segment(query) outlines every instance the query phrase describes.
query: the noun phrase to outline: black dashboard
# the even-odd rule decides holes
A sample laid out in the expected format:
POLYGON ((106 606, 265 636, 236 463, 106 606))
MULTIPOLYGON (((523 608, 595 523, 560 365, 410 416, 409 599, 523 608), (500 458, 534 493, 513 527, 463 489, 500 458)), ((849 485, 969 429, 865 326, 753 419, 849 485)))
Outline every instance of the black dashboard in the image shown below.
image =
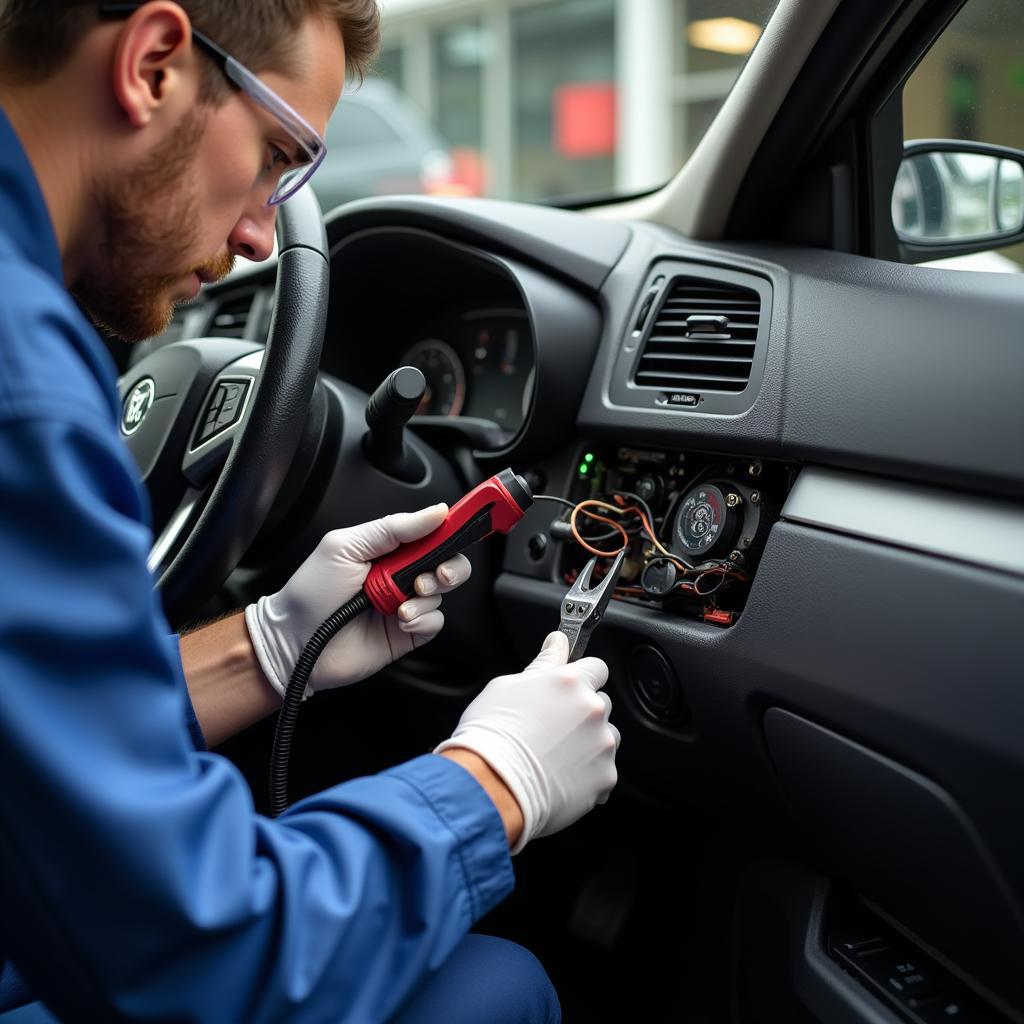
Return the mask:
MULTIPOLYGON (((1016 637, 1024 614, 1023 293, 1014 277, 925 269, 812 249, 700 244, 662 229, 498 202, 395 198, 350 203, 329 218, 333 290, 321 371, 346 436, 363 432, 358 403, 395 367, 407 362, 422 368, 430 390, 411 426, 453 493, 510 464, 542 490, 572 502, 642 500, 655 529, 631 535, 629 569, 592 648, 612 666, 611 691, 623 737, 619 768, 628 787, 664 808, 691 803, 740 817, 763 838, 786 845, 797 834, 815 863, 865 896, 1004 1012, 1024 1005, 1018 950, 1024 947, 1024 833, 1000 794, 1024 792, 1024 701, 1016 637), (949 864, 923 855, 930 846, 957 850, 949 864), (842 813, 833 813, 829 792, 842 793, 842 813)), ((502 549, 476 553, 475 585, 453 602, 446 639, 398 678, 425 700, 462 699, 482 666, 522 660, 557 620, 559 603, 583 561, 556 507, 538 502, 502 549)), ((176 329, 215 334, 241 299, 247 306, 235 334, 259 342, 269 323, 272 270, 215 289, 176 329)), ((355 521, 366 512, 364 484, 323 480, 299 533, 277 556, 292 561, 329 526, 355 521)), ((249 565, 244 585, 253 587, 286 571, 280 564, 261 575, 249 565)), ((388 492, 386 500, 418 502, 419 494, 388 492)))
POLYGON ((450 249, 440 256, 427 238, 417 233, 369 232, 347 240, 332 251, 334 265, 342 268, 343 280, 336 277, 341 315, 330 314, 322 370, 371 392, 396 365, 413 365, 424 373, 428 387, 416 416, 470 422, 497 441, 510 441, 520 430, 529 413, 535 369, 535 347, 530 318, 515 280, 498 266, 467 250, 450 249), (355 311, 343 296, 351 293, 377 297, 355 311), (381 267, 386 265, 391 291, 379 277, 381 267))

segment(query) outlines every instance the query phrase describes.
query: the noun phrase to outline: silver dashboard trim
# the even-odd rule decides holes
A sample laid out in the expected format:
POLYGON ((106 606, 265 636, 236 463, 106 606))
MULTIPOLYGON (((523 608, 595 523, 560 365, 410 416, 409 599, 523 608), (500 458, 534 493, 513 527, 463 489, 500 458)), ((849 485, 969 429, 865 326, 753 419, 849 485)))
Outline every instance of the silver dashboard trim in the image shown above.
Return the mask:
POLYGON ((902 482, 813 466, 802 470, 782 510, 783 520, 825 529, 971 564, 1024 576, 1024 507, 1006 501, 970 496, 902 482))

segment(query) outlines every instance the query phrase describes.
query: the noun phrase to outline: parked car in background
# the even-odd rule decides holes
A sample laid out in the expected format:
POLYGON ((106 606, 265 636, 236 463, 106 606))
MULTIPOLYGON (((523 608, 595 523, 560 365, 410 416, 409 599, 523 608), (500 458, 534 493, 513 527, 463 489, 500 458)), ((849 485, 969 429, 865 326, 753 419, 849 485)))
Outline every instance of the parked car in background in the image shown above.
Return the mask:
POLYGON ((414 106, 390 83, 376 79, 369 79, 344 95, 327 127, 328 155, 312 184, 325 212, 343 203, 368 196, 396 193, 460 196, 475 196, 482 193, 483 176, 479 158, 475 152, 451 149, 414 106))

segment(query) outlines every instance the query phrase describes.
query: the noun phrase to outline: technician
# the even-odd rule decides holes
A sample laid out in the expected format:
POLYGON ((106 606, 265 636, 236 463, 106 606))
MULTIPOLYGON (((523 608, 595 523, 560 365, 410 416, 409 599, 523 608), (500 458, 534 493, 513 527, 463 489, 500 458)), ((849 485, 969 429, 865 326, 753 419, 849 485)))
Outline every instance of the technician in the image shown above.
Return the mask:
MULTIPOLYGON (((523 673, 490 681, 439 752, 304 799, 276 821, 255 815, 247 785, 230 762, 205 750, 274 710, 298 652, 317 622, 359 590, 372 559, 434 529, 444 518, 444 505, 330 533, 280 592, 180 641, 170 635, 145 564, 151 538, 146 497, 119 433, 114 367, 82 312, 128 341, 160 333, 176 304, 228 272, 235 255, 263 261, 271 253, 276 206, 303 183, 346 76, 361 74, 379 46, 379 16, 374 0, 191 0, 105 5, 67 0, 0 0, 0 779, 0 1010, 39 1000, 62 1021, 425 1022, 557 1021, 558 1002, 541 967, 519 946, 466 933, 514 885, 509 853, 566 826, 604 800, 615 783, 616 729, 608 723, 607 666, 592 657, 567 666, 565 637, 554 633, 523 673), (204 39, 232 55, 231 76, 204 39)), ((439 632, 441 595, 467 579, 470 564, 461 556, 422 578, 395 619, 364 616, 333 640, 311 681, 317 691, 363 679, 439 632)))

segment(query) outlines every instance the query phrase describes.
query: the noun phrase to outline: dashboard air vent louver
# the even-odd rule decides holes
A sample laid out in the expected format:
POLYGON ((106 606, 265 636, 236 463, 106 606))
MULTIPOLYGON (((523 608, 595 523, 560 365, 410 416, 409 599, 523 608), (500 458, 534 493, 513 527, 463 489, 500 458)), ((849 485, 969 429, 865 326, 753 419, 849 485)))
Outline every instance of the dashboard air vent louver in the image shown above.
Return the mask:
POLYGON ((247 326, 249 315, 254 299, 254 293, 248 292, 229 297, 218 306, 212 320, 210 331, 212 335, 220 337, 243 338, 247 337, 247 326))
POLYGON ((635 378, 636 385, 688 391, 738 393, 746 389, 754 357, 762 302, 757 292, 736 285, 689 277, 679 277, 674 280, 659 311, 638 363, 635 378))

